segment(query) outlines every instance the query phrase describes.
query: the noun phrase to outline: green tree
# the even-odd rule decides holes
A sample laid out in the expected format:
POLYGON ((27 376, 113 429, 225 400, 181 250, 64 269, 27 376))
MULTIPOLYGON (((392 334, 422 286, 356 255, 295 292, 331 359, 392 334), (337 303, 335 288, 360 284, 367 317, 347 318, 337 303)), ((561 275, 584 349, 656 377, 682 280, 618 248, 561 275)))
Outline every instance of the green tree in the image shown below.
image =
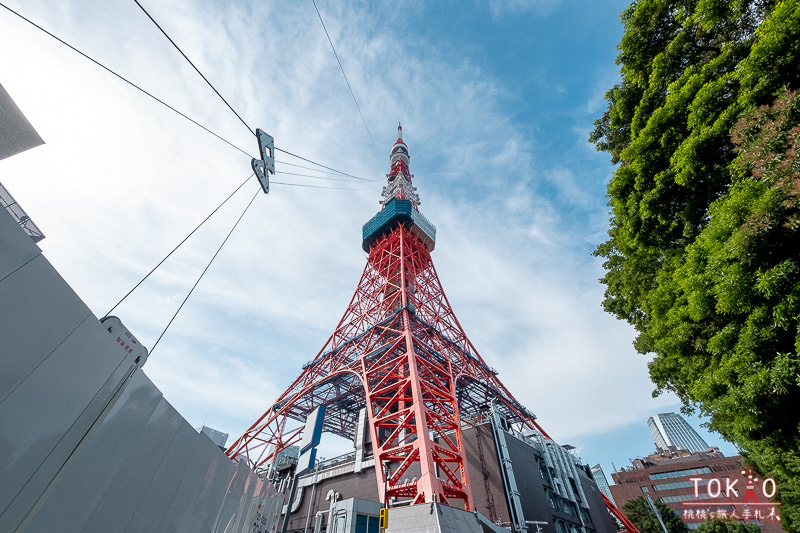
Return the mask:
MULTIPOLYGON (((664 533, 658 519, 644 497, 640 497, 634 500, 630 500, 625 503, 623 507, 623 511, 626 516, 636 527, 642 533, 664 533)), ((655 505, 667 529, 668 533, 687 533, 687 528, 678 515, 674 511, 658 500, 654 500, 655 505)))
POLYGON ((732 131, 739 155, 732 168, 740 174, 725 193, 708 207, 708 222, 682 255, 682 261, 652 293, 662 304, 652 308, 651 346, 658 355, 650 365, 651 377, 659 387, 683 391, 683 397, 700 405, 703 411, 712 415, 711 427, 740 446, 762 475, 774 476, 780 481, 785 517, 797 525, 798 482, 800 478, 800 370, 798 318, 800 314, 800 159, 797 152, 800 142, 800 95, 788 91, 771 106, 764 106, 745 114, 732 131))
POLYGON ((760 533, 762 529, 758 526, 750 523, 746 524, 736 520, 711 520, 701 524, 696 530, 695 528, 695 533, 760 533))
POLYGON ((626 31, 618 47, 622 80, 607 93, 608 109, 596 123, 590 139, 618 165, 607 188, 611 215, 609 237, 594 253, 604 259, 605 309, 634 325, 638 333, 634 346, 642 353, 655 353, 649 369, 657 391, 673 390, 689 409, 696 407, 710 418, 710 427, 738 446, 758 472, 779 480, 784 529, 800 532, 800 246, 800 188, 797 150, 800 98, 792 91, 800 87, 800 0, 638 0, 620 15, 626 31))

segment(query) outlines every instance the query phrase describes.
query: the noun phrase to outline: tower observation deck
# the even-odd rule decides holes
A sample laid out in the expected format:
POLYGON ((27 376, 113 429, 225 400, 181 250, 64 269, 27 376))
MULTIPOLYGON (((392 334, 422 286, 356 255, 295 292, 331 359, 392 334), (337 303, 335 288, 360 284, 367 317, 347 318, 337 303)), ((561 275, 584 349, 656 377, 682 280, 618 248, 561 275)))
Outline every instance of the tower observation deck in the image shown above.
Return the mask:
POLYGON ((388 184, 383 188, 381 204, 384 208, 363 226, 363 242, 362 247, 365 252, 369 252, 372 244, 380 237, 392 231, 397 225, 402 224, 419 238, 430 252, 435 248, 436 228, 419 210, 420 201, 416 189, 412 184, 413 175, 409 171, 410 158, 407 146, 402 138, 402 127, 398 124, 398 137, 392 149, 390 157, 391 165, 391 170, 387 177, 388 184))

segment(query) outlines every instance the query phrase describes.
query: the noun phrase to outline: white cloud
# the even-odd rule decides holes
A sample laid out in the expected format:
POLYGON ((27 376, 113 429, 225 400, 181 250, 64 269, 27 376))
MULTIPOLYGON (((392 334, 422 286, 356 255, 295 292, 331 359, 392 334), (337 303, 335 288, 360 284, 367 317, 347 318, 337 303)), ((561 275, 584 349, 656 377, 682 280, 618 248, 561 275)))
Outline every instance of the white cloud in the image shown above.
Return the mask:
MULTIPOLYGON (((375 14, 339 3, 325 19, 381 154, 376 155, 313 10, 307 4, 273 6, 259 2, 238 7, 184 1, 147 7, 249 124, 274 134, 278 147, 374 181, 349 183, 312 180, 279 173, 273 180, 358 188, 353 191, 311 189, 274 185, 269 195, 260 195, 150 359, 144 370, 195 426, 205 422, 237 437, 300 372, 300 366, 318 352, 344 311, 366 261, 360 242, 361 225, 379 209, 377 202, 397 121, 402 120, 424 212, 439 229, 434 261, 454 310, 474 344, 507 385, 557 439, 604 429, 639 417, 661 401, 651 401, 644 360, 633 355, 631 330, 602 313, 599 268, 588 252, 605 219, 595 214, 582 179, 570 165, 543 167, 541 148, 502 104, 511 91, 471 62, 414 35, 400 35, 375 14)), ((98 315, 105 312, 251 172, 249 158, 147 98, 27 25, 5 15, 0 70, 10 75, 2 82, 48 144, 0 163, 3 182, 47 235, 41 246, 52 263, 98 315)), ((255 140, 135 6, 104 4, 100 13, 91 5, 64 2, 53 9, 47 3, 27 3, 20 9, 247 151, 256 152, 255 140)), ((115 312, 146 346, 151 346, 257 187, 252 181, 115 312)), ((547 15, 559 2, 490 2, 496 16, 530 11, 547 15)), ((278 172, 309 172, 283 163, 310 165, 278 152, 278 172)))

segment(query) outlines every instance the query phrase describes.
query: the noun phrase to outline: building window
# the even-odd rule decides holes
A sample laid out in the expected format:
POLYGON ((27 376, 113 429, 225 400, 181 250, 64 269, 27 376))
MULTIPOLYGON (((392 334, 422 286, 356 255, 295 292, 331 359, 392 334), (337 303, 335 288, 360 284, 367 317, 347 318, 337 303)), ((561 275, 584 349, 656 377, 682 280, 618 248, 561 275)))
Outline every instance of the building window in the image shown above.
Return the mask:
POLYGON ((548 502, 551 508, 555 510, 560 511, 561 510, 559 505, 558 504, 557 498, 553 491, 548 489, 546 489, 546 491, 548 502))
POLYGON ((541 459, 537 458, 537 463, 539 468, 540 474, 545 483, 552 485, 552 481, 546 466, 541 459))
POLYGON ((698 468, 679 470, 675 471, 652 474, 650 475, 650 479, 655 480, 671 478, 676 477, 682 477, 691 475, 712 473, 708 467, 702 467, 698 468))
POLYGON ((676 482, 660 484, 653 485, 653 490, 665 490, 694 487, 693 483, 689 481, 679 481, 681 482, 676 482))
POLYGON ((649 492, 649 490, 647 486, 641 486, 641 490, 644 494, 645 493, 649 492))
POLYGON ((580 502, 580 494, 577 487, 576 483, 574 479, 570 477, 571 478, 568 478, 571 485, 572 490, 576 500, 580 502))
POLYGON ((564 512, 574 516, 577 516, 577 508, 575 504, 569 501, 565 501, 563 507, 564 512))
POLYGON ((356 514, 356 522, 355 533, 379 533, 379 519, 377 516, 373 516, 361 514, 356 514))
POLYGON ((694 494, 690 494, 680 495, 661 497, 659 498, 662 503, 669 503, 685 501, 701 499, 708 499, 709 495, 705 492, 698 495, 700 496, 694 496, 694 494))

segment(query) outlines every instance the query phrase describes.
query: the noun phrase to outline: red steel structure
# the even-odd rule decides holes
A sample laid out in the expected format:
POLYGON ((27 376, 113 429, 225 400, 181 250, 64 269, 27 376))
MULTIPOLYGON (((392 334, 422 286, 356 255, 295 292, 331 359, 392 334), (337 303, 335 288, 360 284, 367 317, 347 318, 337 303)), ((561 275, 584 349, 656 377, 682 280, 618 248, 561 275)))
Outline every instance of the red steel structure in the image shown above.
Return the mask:
POLYGON ((532 428, 548 436, 535 421, 535 416, 516 400, 497 378, 497 372, 487 365, 467 337, 446 298, 430 255, 435 245, 435 229, 419 211, 419 199, 412 184, 407 147, 398 126, 398 138, 391 152, 391 168, 383 194, 381 211, 365 225, 363 247, 370 254, 354 295, 339 323, 316 357, 304 366, 300 376, 226 452, 232 458, 244 456, 255 469, 268 469, 281 450, 300 442, 305 418, 320 405, 326 406, 323 430, 351 439, 362 408, 366 407, 380 498, 385 503, 390 497, 412 499, 412 503, 439 502, 474 510, 461 433, 462 424, 475 424, 485 416, 485 409, 492 401, 518 429, 532 428), (409 482, 407 474, 412 467, 416 478, 409 482))

